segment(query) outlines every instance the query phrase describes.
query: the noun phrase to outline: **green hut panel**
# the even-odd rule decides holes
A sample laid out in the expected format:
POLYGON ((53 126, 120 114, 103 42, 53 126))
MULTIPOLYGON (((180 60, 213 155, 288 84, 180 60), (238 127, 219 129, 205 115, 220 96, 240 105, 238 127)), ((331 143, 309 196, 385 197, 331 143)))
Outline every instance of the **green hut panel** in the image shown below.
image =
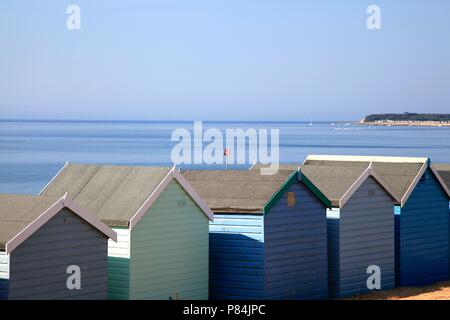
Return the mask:
POLYGON ((42 192, 56 195, 67 189, 69 194, 74 194, 74 200, 88 207, 117 233, 117 242, 108 241, 108 298, 114 300, 156 300, 179 299, 187 300, 208 299, 209 251, 208 236, 209 222, 213 217, 212 212, 175 168, 155 167, 135 167, 84 165, 67 165, 42 192))
POLYGON ((176 181, 172 181, 159 197, 153 205, 131 232, 130 287, 130 299, 180 299, 187 300, 198 299, 208 299, 208 220, 200 209, 176 181))

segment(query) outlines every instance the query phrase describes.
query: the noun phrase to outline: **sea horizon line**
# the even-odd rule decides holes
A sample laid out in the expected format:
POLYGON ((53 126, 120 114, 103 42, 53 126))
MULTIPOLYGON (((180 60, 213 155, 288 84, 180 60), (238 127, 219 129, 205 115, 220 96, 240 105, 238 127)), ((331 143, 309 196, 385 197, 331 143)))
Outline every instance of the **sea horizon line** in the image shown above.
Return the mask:
POLYGON ((355 123, 359 121, 355 120, 308 120, 239 120, 179 120, 143 119, 145 120, 129 119, 103 119, 50 119, 46 118, 38 119, 16 118, 0 118, 0 122, 23 122, 36 123, 40 122, 55 123, 192 123, 196 121, 201 121, 204 123, 249 123, 292 124, 305 124, 314 123, 318 124, 339 123, 355 123))

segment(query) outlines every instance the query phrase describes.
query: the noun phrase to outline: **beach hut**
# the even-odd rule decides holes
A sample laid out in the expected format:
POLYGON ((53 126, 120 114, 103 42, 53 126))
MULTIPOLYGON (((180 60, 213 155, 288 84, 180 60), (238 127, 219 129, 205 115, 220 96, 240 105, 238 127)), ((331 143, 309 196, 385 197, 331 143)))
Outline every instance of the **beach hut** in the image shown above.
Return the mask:
POLYGON ((450 199, 450 164, 446 164, 442 163, 440 164, 432 164, 432 168, 439 178, 441 182, 441 184, 445 186, 446 191, 450 199))
POLYGON ((109 284, 109 299, 208 299, 208 222, 213 219, 213 214, 175 167, 151 167, 67 164, 42 191, 42 195, 59 195, 65 191, 78 204, 86 208, 118 233, 118 243, 109 242, 108 250, 109 284))
MULTIPOLYGON (((442 163, 443 164, 432 164, 432 169, 435 173, 438 178, 445 189, 448 197, 448 209, 449 209, 448 213, 450 214, 450 164, 446 164, 442 163)), ((449 220, 449 231, 450 229, 450 218, 449 220)), ((449 257, 450 259, 450 254, 449 257)))
POLYGON ((370 165, 364 166, 339 166, 308 164, 301 166, 301 173, 305 180, 311 181, 329 202, 327 211, 328 233, 329 277, 330 298, 340 298, 367 293, 372 289, 379 289, 384 290, 393 288, 395 284, 394 221, 393 208, 395 200, 391 189, 375 170, 370 165))
POLYGON ((215 215, 215 221, 210 223, 210 296, 212 300, 235 299, 320 299, 327 298, 327 251, 325 206, 313 192, 314 188, 311 184, 305 184, 296 170, 280 171, 274 175, 261 175, 260 170, 244 171, 230 171, 207 170, 203 171, 187 171, 183 173, 187 180, 212 209, 215 215))
POLYGON ((431 166, 428 158, 389 157, 339 156, 309 156, 305 162, 306 164, 342 166, 366 166, 371 164, 374 169, 383 179, 394 193, 394 197, 399 200, 395 203, 395 215, 396 275, 396 286, 414 286, 431 284, 438 281, 447 280, 449 276, 449 240, 448 189, 431 166))
POLYGON ((15 195, 0 195, 0 299, 31 299, 106 299, 108 282, 107 259, 107 244, 109 238, 115 241, 117 236, 115 232, 85 210, 81 208, 68 198, 15 195))

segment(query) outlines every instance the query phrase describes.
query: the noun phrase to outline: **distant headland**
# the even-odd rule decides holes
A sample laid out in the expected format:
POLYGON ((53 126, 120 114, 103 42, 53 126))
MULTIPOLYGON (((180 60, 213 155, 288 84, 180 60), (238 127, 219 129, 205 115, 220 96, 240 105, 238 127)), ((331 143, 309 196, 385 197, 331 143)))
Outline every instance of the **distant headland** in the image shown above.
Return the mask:
POLYGON ((360 121, 359 124, 368 125, 393 126, 421 126, 446 127, 450 127, 450 114, 430 114, 408 113, 402 113, 400 114, 372 114, 367 116, 360 121))

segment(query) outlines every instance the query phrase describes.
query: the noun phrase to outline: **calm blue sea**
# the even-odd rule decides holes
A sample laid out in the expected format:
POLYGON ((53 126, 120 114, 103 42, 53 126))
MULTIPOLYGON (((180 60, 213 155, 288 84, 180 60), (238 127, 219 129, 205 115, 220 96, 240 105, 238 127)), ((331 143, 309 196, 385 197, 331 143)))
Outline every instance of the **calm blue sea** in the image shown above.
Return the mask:
MULTIPOLYGON (((124 164, 145 165, 171 165, 171 149, 177 143, 171 141, 171 132, 177 128, 184 128, 193 131, 193 122, 74 122, 0 121, 0 193, 38 193, 66 161, 80 163, 124 164)), ((309 124, 301 122, 296 123, 246 122, 204 122, 204 128, 217 128, 223 131, 227 128, 243 128, 270 129, 275 128, 280 130, 280 162, 301 162, 309 154, 333 154, 431 157, 433 162, 450 162, 450 128, 385 127, 360 126, 351 124, 326 122, 309 124)))

